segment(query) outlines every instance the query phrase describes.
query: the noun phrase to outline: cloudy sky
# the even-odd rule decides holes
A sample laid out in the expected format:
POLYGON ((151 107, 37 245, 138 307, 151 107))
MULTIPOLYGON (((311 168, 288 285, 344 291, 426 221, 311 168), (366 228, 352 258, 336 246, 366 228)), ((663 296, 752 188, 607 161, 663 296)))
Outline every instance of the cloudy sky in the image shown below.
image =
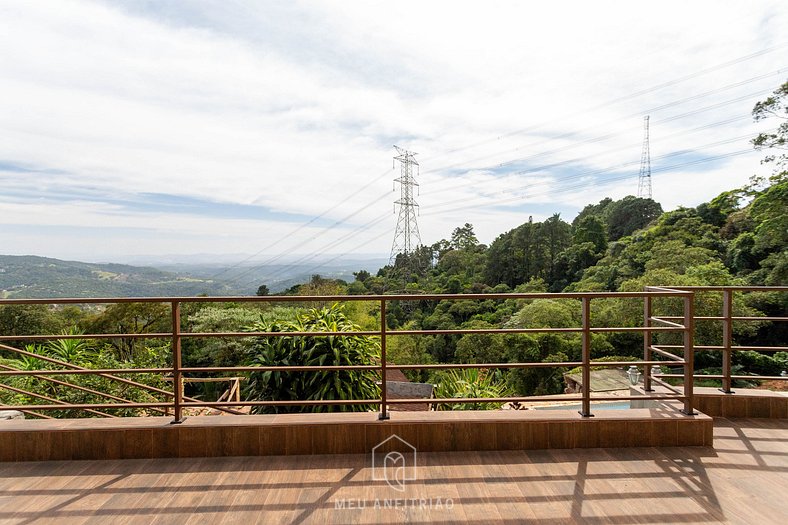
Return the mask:
POLYGON ((238 1, 0 1, 0 254, 32 254, 92 261, 123 261, 139 255, 215 254, 264 262, 277 255, 389 254, 395 226, 392 159, 395 144, 417 152, 421 237, 426 244, 448 236, 454 227, 470 221, 484 243, 533 216, 537 221, 558 211, 568 221, 587 203, 636 193, 645 115, 650 115, 653 195, 667 209, 696 205, 765 171, 747 139, 773 123, 752 124, 749 110, 788 77, 788 11, 785 2, 512 2, 238 1))

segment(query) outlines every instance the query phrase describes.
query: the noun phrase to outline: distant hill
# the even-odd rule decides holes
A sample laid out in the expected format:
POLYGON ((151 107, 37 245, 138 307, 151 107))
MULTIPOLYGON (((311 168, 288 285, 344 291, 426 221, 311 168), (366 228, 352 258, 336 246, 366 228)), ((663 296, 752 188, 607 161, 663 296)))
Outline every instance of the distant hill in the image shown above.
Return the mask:
POLYGON ((0 297, 7 298, 100 297, 189 296, 204 294, 215 296, 240 295, 253 295, 260 284, 266 284, 274 294, 295 285, 308 282, 314 272, 328 278, 354 280, 353 272, 362 269, 372 272, 386 264, 387 260, 379 259, 347 260, 322 265, 304 264, 255 265, 251 262, 244 265, 231 265, 219 263, 160 263, 161 268, 111 263, 89 263, 34 256, 20 256, 0 255, 0 297))
POLYGON ((186 276, 153 268, 116 264, 99 264, 70 261, 34 256, 16 256, 0 255, 0 296, 7 298, 86 297, 190 296, 202 294, 215 295, 235 295, 240 293, 223 282, 216 282, 209 279, 186 276))
POLYGON ((322 263, 318 260, 310 263, 294 263, 260 264, 254 261, 246 261, 240 264, 214 263, 201 262, 197 263, 169 263, 164 261, 152 264, 165 271, 173 272, 178 275, 187 276, 205 280, 220 280, 239 290, 241 295, 254 294, 261 284, 266 284, 272 293, 277 293, 287 289, 294 285, 308 282, 313 274, 319 274, 324 278, 342 279, 351 283, 354 279, 354 272, 365 270, 373 274, 388 263, 388 259, 379 258, 349 259, 322 263))

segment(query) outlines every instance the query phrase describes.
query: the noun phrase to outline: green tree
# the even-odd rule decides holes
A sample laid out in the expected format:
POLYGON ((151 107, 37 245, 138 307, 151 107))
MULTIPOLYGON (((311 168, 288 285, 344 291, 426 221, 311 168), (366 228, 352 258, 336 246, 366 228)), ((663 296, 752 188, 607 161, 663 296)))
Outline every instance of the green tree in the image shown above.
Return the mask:
POLYGON ((2 305, 0 308, 0 334, 7 335, 27 335, 46 334, 57 333, 58 323, 52 312, 44 305, 2 305))
POLYGON ((450 243, 451 248, 455 250, 468 250, 473 248, 478 245, 478 240, 473 230, 473 226, 469 223, 465 223, 463 227, 457 227, 452 233, 450 243))
MULTIPOLYGON (((128 333, 134 334, 151 333, 163 333, 172 331, 171 320, 171 308, 169 304, 155 303, 120 303, 109 306, 92 319, 86 321, 84 328, 86 333, 103 333, 107 334, 128 333)), ((123 361, 133 361, 136 350, 145 344, 136 338, 128 337, 120 337, 110 342, 115 351, 117 358, 123 361)))
POLYGON ((588 242, 592 243, 595 251, 600 253, 605 251, 607 244, 607 237, 604 222, 597 216, 586 216, 580 220, 573 227, 573 244, 580 244, 588 242))
MULTIPOLYGON (((786 81, 765 100, 757 102, 752 111, 753 118, 756 122, 771 118, 777 118, 782 120, 775 132, 762 132, 751 141, 757 150, 778 150, 785 151, 788 147, 786 143, 788 136, 788 81, 786 81)), ((788 155, 782 153, 767 155, 762 162, 768 163, 775 162, 775 172, 781 172, 788 162, 788 155)))
POLYGON ((606 220, 608 227, 608 235, 611 240, 616 240, 631 234, 637 230, 643 228, 656 219, 662 214, 662 209, 660 204, 649 198, 643 198, 631 196, 627 196, 620 200, 610 204, 606 209, 606 220))

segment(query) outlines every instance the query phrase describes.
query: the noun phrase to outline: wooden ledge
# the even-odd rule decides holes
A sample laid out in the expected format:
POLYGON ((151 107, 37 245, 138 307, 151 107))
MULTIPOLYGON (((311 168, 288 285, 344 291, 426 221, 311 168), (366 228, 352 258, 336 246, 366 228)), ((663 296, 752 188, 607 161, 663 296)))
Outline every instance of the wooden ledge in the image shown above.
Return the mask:
POLYGON ((181 457, 340 454, 367 454, 378 444, 395 434, 420 451, 511 450, 560 448, 712 446, 712 418, 705 415, 685 416, 674 407, 654 409, 598 410, 593 418, 584 418, 573 410, 537 411, 456 411, 413 413, 405 412, 392 413, 389 420, 379 421, 376 413, 346 413, 192 417, 179 424, 171 424, 169 418, 157 417, 140 418, 7 421, 0 425, 0 461, 15 461, 181 457))
POLYGON ((734 388, 733 393, 727 394, 715 388, 703 387, 695 387, 694 405, 697 409, 713 417, 757 418, 783 419, 788 418, 788 392, 779 392, 755 389, 742 389, 734 388))

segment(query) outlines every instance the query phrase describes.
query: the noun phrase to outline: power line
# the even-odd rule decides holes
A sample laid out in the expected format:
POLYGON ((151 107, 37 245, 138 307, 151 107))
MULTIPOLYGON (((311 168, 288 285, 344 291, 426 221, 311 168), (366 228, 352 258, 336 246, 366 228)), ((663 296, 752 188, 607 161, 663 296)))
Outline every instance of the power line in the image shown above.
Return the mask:
POLYGON ((273 247, 280 242, 291 237, 336 209, 340 206, 348 201, 380 180, 388 174, 390 170, 386 170, 381 174, 365 185, 346 197, 338 203, 327 209, 323 212, 304 223, 275 241, 267 245, 254 254, 211 276, 208 280, 213 280, 229 271, 258 256, 273 247))
POLYGON ((367 239, 347 252, 339 254, 332 258, 328 260, 323 262, 319 265, 311 268, 305 273, 311 274, 314 272, 336 260, 353 253, 357 250, 363 247, 368 244, 384 237, 390 232, 385 231, 371 239, 367 239))
MULTIPOLYGON (((266 279, 274 279, 296 268, 299 264, 313 260, 350 239, 355 238, 356 234, 384 221, 389 214, 385 214, 360 226, 324 247, 320 250, 304 256, 267 276, 266 279)), ((750 136, 748 134, 701 145, 694 149, 679 150, 655 157, 659 160, 692 153, 698 149, 707 148, 737 142, 750 136)), ((627 162, 599 169, 586 171, 561 178, 554 182, 564 183, 582 178, 632 166, 638 162, 627 162)), ((631 174, 624 175, 607 179, 601 182, 597 181, 578 185, 572 185, 567 187, 529 195, 534 196, 559 194, 592 184, 599 186, 605 186, 611 183, 632 178, 631 174)), ((452 208, 447 210, 431 211, 424 215, 430 216, 442 214, 460 210, 499 205, 520 200, 526 196, 518 196, 509 199, 499 200, 494 203, 488 201, 452 208)), ((670 169, 726 158, 734 155, 725 154, 677 164, 652 170, 652 172, 660 172, 670 169)), ((520 192, 547 184, 547 182, 537 182, 518 187, 514 191, 520 192)), ((457 199, 430 206, 428 210, 460 202, 465 202, 467 199, 457 199)), ((231 279, 227 283, 234 283, 263 265, 259 265, 231 279)), ((503 193, 507 193, 513 190, 505 190, 481 196, 491 198, 503 193)), ((753 151, 748 149, 734 154, 738 155, 753 151)), ((302 245, 317 237, 315 236, 299 244, 302 245)), ((253 283, 254 279, 243 284, 253 283)), ((332 226, 339 225, 339 221, 332 226)))
MULTIPOLYGON (((506 173, 505 176, 522 175, 533 173, 571 164, 602 155, 629 149, 633 146, 627 143, 626 145, 611 148, 592 154, 584 155, 561 161, 529 167, 529 168, 506 173)), ((655 142, 662 142, 666 139, 686 135, 700 131, 714 128, 742 120, 751 120, 751 115, 746 114, 725 119, 686 130, 680 130, 667 135, 663 135, 655 142)), ((569 146, 564 146, 552 150, 517 160, 525 160, 552 153, 559 153, 569 149, 569 146)), ((472 181, 462 184, 454 184, 451 189, 457 189, 486 183, 489 181, 472 181)), ((572 145, 590 142, 592 140, 586 140, 572 145)), ((598 142, 596 139, 592 142, 598 142)))
POLYGON ((753 59, 778 50, 788 46, 788 42, 783 42, 741 57, 720 63, 684 76, 638 91, 618 97, 579 112, 572 112, 557 118, 552 118, 547 121, 507 133, 495 137, 450 150, 427 158, 430 160, 487 144, 512 136, 528 132, 550 124, 554 122, 576 117, 620 102, 638 97, 715 71, 753 59))
MULTIPOLYGON (((356 237, 356 234, 375 226, 388 219, 390 214, 386 213, 381 216, 357 227, 356 229, 352 230, 341 237, 333 241, 319 250, 302 256, 296 260, 266 276, 266 279, 275 281, 279 277, 284 275, 295 269, 301 264, 315 259, 323 255, 328 251, 342 244, 348 240, 356 237)), ((236 282, 242 277, 248 275, 249 271, 229 281, 231 283, 236 282)), ((251 280, 244 282, 242 286, 250 284, 258 279, 256 277, 251 280)))
MULTIPOLYGON (((388 191, 386 193, 364 206, 335 222, 331 225, 321 230, 312 236, 291 248, 293 250, 297 249, 325 234, 346 221, 376 204, 389 196, 388 191)), ((266 260, 261 263, 251 267, 227 282, 232 283, 264 266, 268 265, 284 257, 287 254, 283 252, 266 260)))
MULTIPOLYGON (((658 124, 670 122, 727 105, 733 104, 753 97, 767 95, 772 91, 760 91, 738 97, 686 112, 654 121, 658 124)), ((522 149, 552 142, 559 139, 571 137, 589 129, 594 129, 614 123, 626 118, 630 118, 651 112, 651 110, 645 110, 620 118, 612 120, 600 125, 596 125, 584 128, 578 131, 571 131, 551 138, 538 141, 516 148, 515 151, 522 149)), ((525 156, 507 160, 493 165, 471 168, 465 170, 486 170, 497 169, 507 165, 540 157, 565 149, 566 145, 551 150, 543 151, 525 156)), ((627 132, 620 131, 592 137, 574 143, 574 145, 600 142, 620 135, 627 132)), ((444 170, 449 168, 439 168, 425 171, 424 174, 433 173, 444 170)), ((426 187, 443 181, 428 181, 423 185, 426 187)), ((459 163, 448 167, 454 168, 466 165, 468 163, 459 163)))
MULTIPOLYGON (((632 174, 626 174, 609 178, 601 182, 597 181, 574 185, 556 190, 551 190, 533 194, 530 196, 539 196, 561 194, 567 193, 585 188, 592 184, 596 187, 605 187, 615 183, 634 178, 632 174)), ((658 168, 652 171, 656 173, 684 167, 741 155, 748 153, 752 153, 752 149, 746 149, 719 155, 658 168)), ((387 235, 385 231, 371 239, 366 240, 357 246, 324 262, 317 266, 310 269, 307 273, 311 273, 331 262, 352 253, 356 250, 366 245, 387 235)), ((470 209, 484 206, 486 205, 475 205, 456 209, 470 209)), ((445 210, 447 211, 434 213, 429 215, 436 215, 456 210, 445 210)), ((521 198, 511 199, 518 200, 521 198)))
MULTIPOLYGON (((491 206, 498 206, 509 203, 519 201, 527 197, 533 197, 559 194, 591 186, 600 187, 608 185, 613 182, 617 182, 633 178, 633 175, 630 173, 600 181, 596 180, 565 188, 548 190, 541 193, 534 193, 527 196, 523 195, 497 201, 492 204, 488 202, 467 205, 445 210, 423 214, 427 216, 439 215, 456 211, 472 209, 491 206)), ((658 173, 670 170, 733 157, 753 152, 752 148, 737 151, 671 165, 652 169, 652 173, 658 173)))
MULTIPOLYGON (((769 53, 787 46, 788 42, 760 50, 757 52, 709 67, 686 76, 682 77, 642 90, 619 97, 583 111, 582 113, 594 111, 603 107, 646 94, 741 62, 769 53)), ((213 279, 229 271, 254 258, 287 238, 291 237, 337 208, 384 176, 385 173, 380 176, 327 210, 303 224, 278 240, 271 243, 253 255, 218 273, 210 278, 213 279)), ((654 108, 655 109, 662 109, 694 99, 759 80, 775 74, 771 73, 735 83, 654 108)), ((445 152, 443 155, 463 150, 535 129, 553 122, 558 119, 552 119, 547 122, 498 136, 498 137, 445 152)), ((345 218, 331 225, 326 231, 344 222, 345 218)), ((251 269, 251 272, 258 268, 273 261, 267 261, 251 269)), ((376 204, 386 196, 382 196, 369 205, 376 204)), ((349 216, 353 216, 367 208, 368 205, 349 216)), ((272 260, 280 259, 285 254, 281 254, 272 260)), ((679 118, 689 115, 685 114, 671 119, 679 118)), ((694 114, 701 110, 697 110, 689 114, 694 114)), ((570 116, 575 116, 579 113, 574 113, 570 116)), ((309 242, 313 237, 304 242, 309 242)), ((429 170, 433 172, 438 170, 429 170)))
MULTIPOLYGON (((656 161, 668 158, 695 152, 701 149, 724 145, 740 141, 750 137, 752 135, 747 134, 697 146, 693 149, 684 149, 671 152, 655 157, 656 161)), ((631 166, 636 165, 638 161, 629 161, 612 166, 591 170, 587 170, 557 179, 562 181, 566 180, 575 179, 601 174, 612 170, 625 168, 631 166)), ((490 198, 496 197, 497 195, 509 193, 512 191, 520 191, 546 183, 544 182, 531 183, 512 189, 506 189, 490 193, 478 194, 478 196, 490 198)), ((432 210, 435 208, 466 201, 466 198, 459 198, 453 200, 426 206, 425 209, 432 210)), ((538 167, 532 171, 541 171, 538 167)), ((427 216, 433 214, 428 212, 424 214, 427 216)))
MULTIPOLYGON (((620 181, 628 180, 634 178, 631 173, 610 177, 602 181, 596 180, 574 184, 555 189, 547 189, 543 191, 529 194, 528 197, 536 197, 548 195, 558 195, 580 190, 589 186, 604 187, 620 181)), ((653 169, 652 172, 658 173, 675 169, 714 161, 741 155, 752 152, 751 148, 674 164, 653 169)), ((491 205, 495 206, 524 199, 525 195, 498 201, 492 204, 488 202, 468 205, 426 214, 427 215, 438 215, 455 211, 485 207, 491 205)), ((324 254, 328 250, 334 248, 348 240, 355 237, 357 231, 367 230, 369 226, 380 222, 380 218, 367 225, 362 225, 354 231, 326 246, 323 250, 306 257, 312 260, 324 254)), ((385 232, 373 238, 366 240, 357 247, 334 257, 309 270, 308 274, 335 260, 351 253, 356 249, 366 245, 384 236, 385 232)), ((693 150, 682 150, 658 157, 665 158, 685 154, 693 150)), ((586 177, 587 173, 559 179, 563 183, 571 179, 586 177)), ((634 163, 626 163, 599 171, 607 171, 629 165, 634 163)), ((728 143, 741 140, 741 136, 718 143, 728 143)), ((275 274, 286 273, 289 269, 279 270, 275 274)), ((541 184, 533 184, 520 189, 539 186, 541 184)), ((305 257, 296 262, 304 261, 305 257)), ((248 281, 247 285, 255 281, 248 281)), ((293 264, 292 269, 298 264, 293 264)))

